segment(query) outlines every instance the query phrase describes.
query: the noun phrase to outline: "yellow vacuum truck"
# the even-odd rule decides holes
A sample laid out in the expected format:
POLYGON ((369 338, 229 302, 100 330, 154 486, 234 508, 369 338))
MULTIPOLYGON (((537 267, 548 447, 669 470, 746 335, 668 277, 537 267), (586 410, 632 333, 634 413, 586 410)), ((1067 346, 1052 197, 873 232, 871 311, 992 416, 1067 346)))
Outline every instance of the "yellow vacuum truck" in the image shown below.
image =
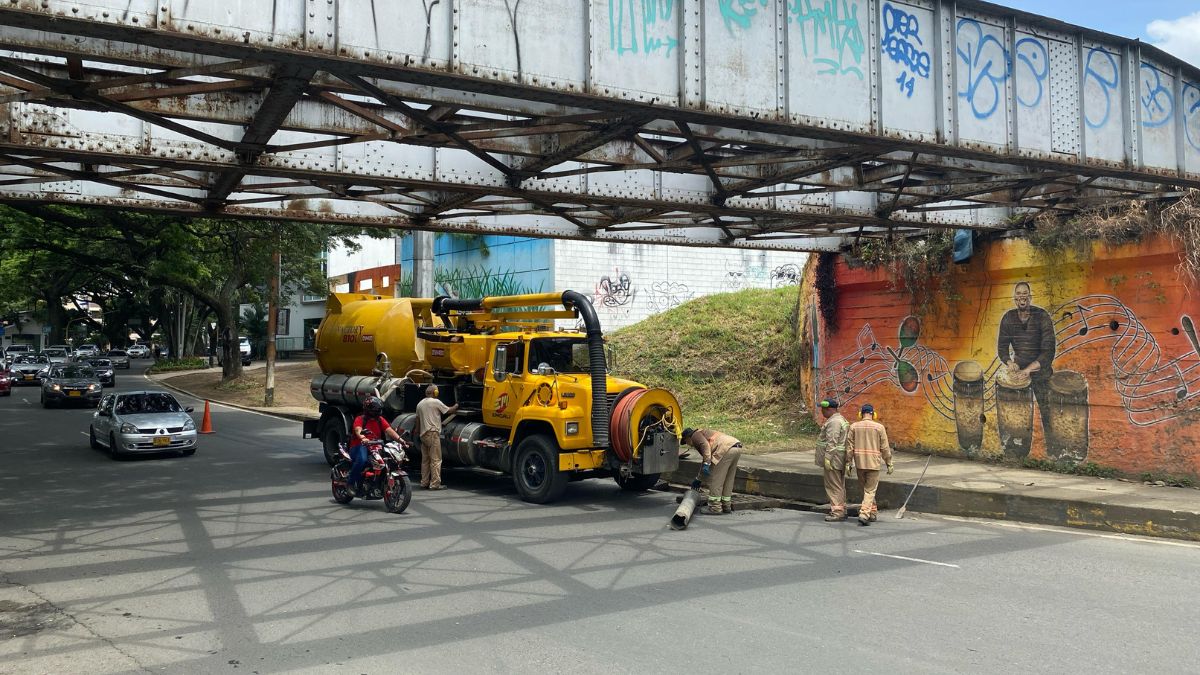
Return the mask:
POLYGON ((570 480, 611 476, 624 489, 637 491, 652 488, 660 474, 677 469, 682 419, 679 404, 672 392, 609 376, 601 326, 589 299, 578 292, 566 292, 467 299, 384 298, 365 294, 333 294, 328 298, 326 317, 319 329, 316 350, 322 373, 311 381, 311 393, 320 403, 320 419, 304 423, 304 437, 321 439, 327 461, 336 463, 338 444, 347 440, 353 420, 368 395, 381 396, 387 417, 412 435, 418 454, 422 449, 414 431, 416 406, 430 383, 438 384, 439 396, 447 405, 459 404, 458 412, 444 423, 441 444, 444 463, 511 474, 521 499, 542 504, 560 498, 570 480), (555 330, 555 321, 573 320, 585 330, 555 330))

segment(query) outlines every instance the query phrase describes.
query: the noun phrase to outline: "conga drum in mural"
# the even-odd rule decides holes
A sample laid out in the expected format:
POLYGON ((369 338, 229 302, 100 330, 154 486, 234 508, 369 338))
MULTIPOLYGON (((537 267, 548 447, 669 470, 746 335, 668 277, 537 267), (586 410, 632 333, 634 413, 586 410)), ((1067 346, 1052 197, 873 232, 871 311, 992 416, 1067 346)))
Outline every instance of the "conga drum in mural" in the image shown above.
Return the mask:
POLYGON ((983 416, 985 383, 981 366, 976 361, 962 361, 955 365, 953 373, 954 410, 958 441, 960 448, 969 453, 981 449, 984 430, 984 420, 983 416))
POLYGON ((1049 426, 1046 436, 1046 457, 1053 461, 1083 462, 1087 455, 1089 440, 1088 436, 1089 422, 1088 385, 1082 374, 1072 371, 1057 371, 1050 377, 1048 397, 1049 426))
POLYGON ((999 436, 1004 455, 1008 459, 1023 459, 1028 456, 1032 442, 1034 413, 1033 405, 1034 399, 1028 378, 1010 379, 1002 375, 997 375, 995 395, 999 436))

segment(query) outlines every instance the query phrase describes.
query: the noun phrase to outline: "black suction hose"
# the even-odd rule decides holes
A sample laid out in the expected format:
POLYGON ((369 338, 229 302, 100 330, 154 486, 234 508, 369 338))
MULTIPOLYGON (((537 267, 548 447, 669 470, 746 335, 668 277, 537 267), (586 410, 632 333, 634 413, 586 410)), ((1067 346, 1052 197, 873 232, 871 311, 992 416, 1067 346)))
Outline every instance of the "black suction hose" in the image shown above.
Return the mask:
POLYGON ((607 365, 600 322, 590 300, 580 293, 573 291, 563 291, 562 300, 565 307, 572 308, 579 312, 585 326, 588 346, 592 396, 591 419, 594 446, 604 448, 609 446, 609 436, 610 414, 607 398, 607 365))

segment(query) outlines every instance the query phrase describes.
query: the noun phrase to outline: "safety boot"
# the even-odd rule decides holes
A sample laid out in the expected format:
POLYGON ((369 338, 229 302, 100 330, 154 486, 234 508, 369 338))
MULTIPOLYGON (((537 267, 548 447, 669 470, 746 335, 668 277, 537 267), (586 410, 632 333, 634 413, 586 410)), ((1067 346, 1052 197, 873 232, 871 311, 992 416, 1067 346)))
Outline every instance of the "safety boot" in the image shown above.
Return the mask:
POLYGON ((722 509, 720 503, 716 501, 710 501, 707 506, 707 513, 711 514, 718 515, 722 513, 722 509))
POLYGON ((722 500, 721 507, 722 513, 727 514, 731 514, 733 511, 732 505, 730 501, 726 501, 722 500))
POLYGON ((834 514, 832 513, 824 517, 824 522, 841 522, 846 520, 846 514, 834 514))

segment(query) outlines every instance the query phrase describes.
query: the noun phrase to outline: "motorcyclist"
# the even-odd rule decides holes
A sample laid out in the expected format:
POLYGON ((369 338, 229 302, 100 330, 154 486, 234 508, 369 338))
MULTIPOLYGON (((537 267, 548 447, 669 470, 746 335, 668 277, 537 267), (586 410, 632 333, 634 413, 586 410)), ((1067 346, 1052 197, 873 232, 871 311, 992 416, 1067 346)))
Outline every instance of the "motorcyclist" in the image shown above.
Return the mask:
POLYGON ((363 414, 356 417, 353 423, 351 446, 349 450, 352 462, 347 481, 347 488, 354 493, 359 492, 362 474, 369 460, 369 449, 365 441, 391 439, 400 442, 400 435, 383 419, 383 400, 376 396, 370 396, 363 403, 363 414))

